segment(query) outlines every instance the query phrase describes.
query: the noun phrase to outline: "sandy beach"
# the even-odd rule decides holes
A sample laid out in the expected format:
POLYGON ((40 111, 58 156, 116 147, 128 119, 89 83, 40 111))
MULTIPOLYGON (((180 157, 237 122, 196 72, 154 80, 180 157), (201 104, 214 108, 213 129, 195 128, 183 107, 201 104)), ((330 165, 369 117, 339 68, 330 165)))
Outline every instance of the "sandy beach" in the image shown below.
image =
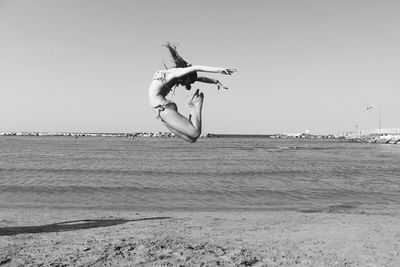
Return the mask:
POLYGON ((0 209, 0 266, 218 266, 400 266, 400 213, 396 211, 380 211, 352 210, 345 207, 334 207, 326 210, 301 212, 297 211, 208 212, 152 212, 34 209, 0 209))

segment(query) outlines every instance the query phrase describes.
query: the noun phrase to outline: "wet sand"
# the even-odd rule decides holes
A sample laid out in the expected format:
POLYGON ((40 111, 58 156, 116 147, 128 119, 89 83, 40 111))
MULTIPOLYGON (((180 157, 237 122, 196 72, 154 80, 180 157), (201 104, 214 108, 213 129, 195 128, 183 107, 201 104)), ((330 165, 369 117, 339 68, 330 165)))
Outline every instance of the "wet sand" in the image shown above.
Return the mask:
POLYGON ((294 211, 210 212, 150 212, 36 209, 0 209, 0 266, 168 266, 341 266, 400 266, 400 213, 396 211, 376 211, 354 210, 340 207, 326 210, 298 212, 294 211))

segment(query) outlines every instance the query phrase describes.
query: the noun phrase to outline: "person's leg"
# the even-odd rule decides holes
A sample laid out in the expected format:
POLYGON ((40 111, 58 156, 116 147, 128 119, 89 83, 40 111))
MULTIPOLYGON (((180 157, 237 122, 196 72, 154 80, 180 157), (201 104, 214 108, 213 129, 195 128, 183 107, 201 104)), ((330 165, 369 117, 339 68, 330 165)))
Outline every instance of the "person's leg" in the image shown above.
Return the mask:
POLYGON ((197 90, 193 97, 189 102, 189 105, 192 109, 189 116, 189 119, 192 123, 195 128, 200 130, 201 133, 202 125, 202 109, 204 98, 204 94, 202 93, 199 94, 199 89, 197 89, 197 90))
POLYGON ((193 99, 193 103, 191 121, 178 112, 177 109, 176 104, 172 103, 167 105, 164 111, 160 112, 160 116, 166 127, 177 136, 187 141, 192 143, 197 140, 201 133, 201 115, 203 98, 203 94, 198 95, 197 91, 193 99))

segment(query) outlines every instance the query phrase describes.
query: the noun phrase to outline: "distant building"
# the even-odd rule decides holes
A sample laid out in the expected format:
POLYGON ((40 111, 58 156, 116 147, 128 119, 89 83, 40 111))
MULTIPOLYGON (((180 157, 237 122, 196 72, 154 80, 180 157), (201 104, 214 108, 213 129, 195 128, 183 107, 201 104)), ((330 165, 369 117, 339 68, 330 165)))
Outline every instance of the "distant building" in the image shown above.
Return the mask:
POLYGON ((361 133, 362 136, 377 135, 386 135, 390 134, 395 135, 399 135, 400 133, 400 128, 386 128, 384 129, 376 129, 366 130, 362 130, 361 133))

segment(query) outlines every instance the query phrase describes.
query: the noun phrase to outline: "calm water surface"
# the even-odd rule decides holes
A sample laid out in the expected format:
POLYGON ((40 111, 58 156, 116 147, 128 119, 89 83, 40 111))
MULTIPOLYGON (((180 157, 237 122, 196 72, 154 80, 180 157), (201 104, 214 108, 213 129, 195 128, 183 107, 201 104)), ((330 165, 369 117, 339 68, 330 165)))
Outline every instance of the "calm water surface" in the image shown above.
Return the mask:
POLYGON ((391 145, 341 143, 333 140, 294 140, 243 138, 201 139, 198 143, 189 144, 175 138, 138 138, 134 140, 119 138, 25 137, 0 137, 0 207, 36 207, 157 210, 233 210, 303 209, 322 208, 337 205, 347 205, 357 207, 387 207, 400 206, 400 145, 391 145))

